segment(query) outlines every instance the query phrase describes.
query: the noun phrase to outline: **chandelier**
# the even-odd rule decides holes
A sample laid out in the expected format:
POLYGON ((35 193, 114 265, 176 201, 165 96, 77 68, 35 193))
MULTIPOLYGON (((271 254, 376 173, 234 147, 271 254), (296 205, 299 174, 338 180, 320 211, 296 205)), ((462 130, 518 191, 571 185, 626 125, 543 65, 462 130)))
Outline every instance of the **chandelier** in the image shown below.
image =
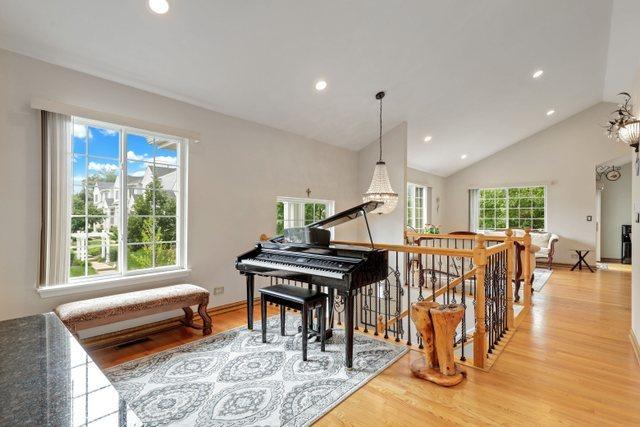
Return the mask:
POLYGON ((640 176, 640 158, 639 154, 640 138, 640 120, 632 114, 631 98, 630 94, 626 92, 618 94, 624 96, 625 100, 611 115, 606 128, 607 134, 609 138, 614 138, 625 143, 634 149, 636 154, 635 165, 635 172, 636 176, 640 176))
POLYGON ((632 111, 632 107, 630 103, 631 99, 630 93, 623 92, 618 95, 624 96, 625 100, 611 115, 606 128, 609 138, 614 138, 625 143, 634 148, 637 153, 640 143, 640 120, 633 115, 632 111))
POLYGON ((398 194, 394 192, 391 186, 386 165, 382 157, 382 100, 386 93, 382 91, 377 93, 375 97, 379 102, 379 160, 375 166, 371 183, 366 193, 363 194, 363 202, 369 202, 373 201, 382 203, 379 207, 372 211, 373 213, 386 214, 391 212, 396 208, 398 201, 398 194))

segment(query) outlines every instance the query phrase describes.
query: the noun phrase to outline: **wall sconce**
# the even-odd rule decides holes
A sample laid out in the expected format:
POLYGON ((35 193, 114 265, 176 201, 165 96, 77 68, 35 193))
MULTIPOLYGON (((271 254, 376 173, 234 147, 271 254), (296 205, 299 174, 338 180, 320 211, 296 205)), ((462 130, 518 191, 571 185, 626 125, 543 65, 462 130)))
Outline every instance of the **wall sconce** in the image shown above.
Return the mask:
POLYGON ((640 176, 640 160, 639 156, 640 136, 640 120, 632 114, 631 95, 626 92, 619 93, 625 98, 624 103, 620 105, 610 116, 606 129, 607 134, 609 138, 614 138, 625 143, 634 149, 636 153, 635 170, 636 176, 640 176))

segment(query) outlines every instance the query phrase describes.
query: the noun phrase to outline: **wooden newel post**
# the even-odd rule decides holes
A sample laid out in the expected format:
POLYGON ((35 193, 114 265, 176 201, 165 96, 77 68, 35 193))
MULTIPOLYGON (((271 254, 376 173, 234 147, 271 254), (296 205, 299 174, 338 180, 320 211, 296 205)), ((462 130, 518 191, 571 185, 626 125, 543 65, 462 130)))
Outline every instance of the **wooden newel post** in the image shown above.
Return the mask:
POLYGON ((507 328, 511 330, 515 327, 515 322, 513 304, 514 300, 513 287, 513 283, 514 255, 515 247, 513 239, 513 232, 510 228, 506 230, 506 237, 505 242, 507 245, 507 261, 506 284, 506 293, 507 315, 507 328))
POLYGON ((523 239, 524 251, 523 271, 524 279, 524 287, 523 291, 524 295, 524 306, 529 308, 532 304, 532 286, 531 279, 532 275, 531 256, 531 241, 530 228, 526 227, 525 230, 524 241, 523 239))
POLYGON ((487 261, 485 242, 486 239, 484 235, 480 234, 476 236, 476 244, 474 249, 473 259, 476 270, 476 276, 475 293, 476 297, 475 306, 475 330, 473 340, 473 358, 474 366, 480 368, 484 368, 486 352, 485 304, 485 272, 487 261))

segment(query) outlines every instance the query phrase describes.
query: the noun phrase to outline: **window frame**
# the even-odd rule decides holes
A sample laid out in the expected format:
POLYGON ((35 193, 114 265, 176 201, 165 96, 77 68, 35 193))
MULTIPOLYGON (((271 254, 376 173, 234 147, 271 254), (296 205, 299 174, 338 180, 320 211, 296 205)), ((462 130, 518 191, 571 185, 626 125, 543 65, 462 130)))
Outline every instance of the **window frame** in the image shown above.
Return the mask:
MULTIPOLYGON (((277 204, 281 202, 284 203, 292 203, 315 204, 324 204, 326 212, 326 218, 327 218, 335 214, 335 201, 326 199, 302 198, 286 196, 276 196, 276 213, 277 211, 277 204)), ((276 216, 275 225, 275 231, 278 235, 278 220, 276 216)), ((284 226, 286 221, 283 216, 283 232, 287 227, 284 226)), ((334 227, 330 228, 331 236, 335 235, 334 234, 334 227)), ((304 223, 301 227, 305 227, 304 223)), ((297 225, 294 227, 298 227, 297 225)))
POLYGON ((410 227, 419 232, 424 231, 431 220, 430 215, 430 187, 424 185, 411 182, 407 182, 407 202, 405 206, 405 222, 404 220, 405 227, 410 227), (422 211, 422 216, 424 223, 424 227, 416 227, 416 216, 415 214, 416 210, 415 205, 416 195, 416 191, 418 188, 422 188, 422 198, 423 202, 422 211), (413 212, 413 216, 409 222, 409 208, 411 208, 413 212), (412 185, 414 190, 411 197, 408 196, 412 185), (412 206, 409 206, 411 201, 413 202, 412 206))
MULTIPOLYGON (((118 224, 118 270, 112 274, 87 276, 86 266, 84 276, 69 277, 68 284, 46 286, 39 289, 53 290, 60 288, 61 292, 47 292, 53 295, 66 293, 64 288, 84 290, 97 284, 96 289, 109 288, 111 282, 114 286, 141 283, 147 280, 159 280, 164 275, 168 277, 180 277, 188 272, 187 235, 188 178, 188 158, 189 142, 187 138, 170 135, 159 132, 85 118, 78 116, 71 116, 72 126, 78 124, 116 131, 119 136, 119 169, 120 183, 116 191, 127 200, 120 200, 118 224), (176 261, 174 265, 128 270, 127 253, 130 245, 127 238, 129 214, 128 210, 127 173, 128 163, 127 134, 165 138, 176 141, 177 172, 176 223, 176 261)), ((65 226, 70 230, 70 223, 73 216, 72 206, 74 190, 73 173, 69 173, 67 195, 70 208, 65 226)), ((68 149, 68 170, 73 172, 73 136, 68 149)), ((72 246, 69 239, 67 247, 67 259, 70 259, 72 246)), ((89 200, 89 189, 85 187, 85 206, 89 200)), ((155 156, 153 161, 145 163, 155 166, 155 156)), ((108 159, 105 157, 91 156, 100 159, 108 159)), ((88 150, 83 156, 90 157, 88 150)), ((162 243, 153 241, 151 245, 162 243)), ((104 215, 111 217, 110 212, 104 215)), ((84 171, 88 175, 88 168, 84 171)))
POLYGON ((476 226, 474 232, 482 232, 487 231, 500 230, 500 228, 486 229, 480 226, 480 220, 482 216, 480 212, 480 204, 481 200, 480 193, 483 190, 504 190, 506 194, 505 201, 505 207, 506 213, 505 220, 506 228, 509 228, 509 212, 511 208, 509 202, 510 201, 509 190, 514 189, 525 189, 542 188, 544 193, 543 199, 544 201, 544 217, 542 218, 544 222, 544 227, 541 229, 535 229, 531 227, 532 230, 546 232, 548 228, 548 185, 544 184, 532 184, 530 185, 518 185, 495 187, 483 187, 477 189, 476 205, 475 207, 476 215, 475 222, 476 226))

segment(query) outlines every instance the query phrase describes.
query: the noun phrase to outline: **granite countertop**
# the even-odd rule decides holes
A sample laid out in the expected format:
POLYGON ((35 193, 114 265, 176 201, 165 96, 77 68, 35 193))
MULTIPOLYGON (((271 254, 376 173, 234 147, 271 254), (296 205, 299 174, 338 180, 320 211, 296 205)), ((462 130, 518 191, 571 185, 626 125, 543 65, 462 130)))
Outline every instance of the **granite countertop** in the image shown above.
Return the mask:
POLYGON ((54 313, 48 313, 0 322, 0 403, 0 425, 26 426, 141 426, 141 422, 73 336, 54 313))

